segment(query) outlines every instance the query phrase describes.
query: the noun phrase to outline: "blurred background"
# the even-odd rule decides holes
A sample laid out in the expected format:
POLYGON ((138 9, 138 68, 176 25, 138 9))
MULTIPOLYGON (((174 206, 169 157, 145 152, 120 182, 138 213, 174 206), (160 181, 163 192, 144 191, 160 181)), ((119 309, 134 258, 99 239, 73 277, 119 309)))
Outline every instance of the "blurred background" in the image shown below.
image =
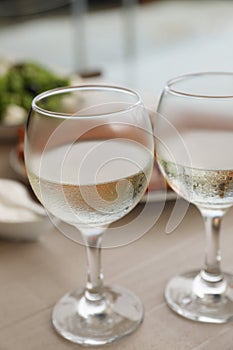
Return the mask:
POLYGON ((22 0, 0 0, 0 56, 14 61, 23 60, 33 60, 43 64, 55 70, 70 74, 74 72, 93 80, 127 86, 135 89, 142 94, 146 103, 151 106, 155 104, 166 80, 176 75, 194 71, 233 70, 233 1, 205 1, 189 0, 185 1, 133 0, 22 0))

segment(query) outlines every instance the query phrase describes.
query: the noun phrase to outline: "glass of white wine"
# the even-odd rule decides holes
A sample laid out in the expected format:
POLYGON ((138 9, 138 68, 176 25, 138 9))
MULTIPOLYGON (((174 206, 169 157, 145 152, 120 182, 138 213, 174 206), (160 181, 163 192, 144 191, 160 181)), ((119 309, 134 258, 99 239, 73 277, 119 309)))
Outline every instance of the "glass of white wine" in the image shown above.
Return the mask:
POLYGON ((104 232, 111 223, 123 217, 135 207, 145 192, 151 175, 153 164, 153 135, 149 116, 138 94, 130 90, 118 87, 97 85, 67 87, 48 91, 37 96, 33 101, 26 128, 25 143, 25 162, 30 183, 37 197, 52 216, 76 227, 81 233, 87 252, 88 270, 86 287, 67 294, 54 307, 52 318, 53 325, 59 334, 73 342, 85 345, 98 345, 110 343, 136 330, 143 318, 143 308, 140 300, 132 293, 126 289, 118 286, 104 286, 101 264, 101 241, 104 232))
POLYGON ((202 322, 223 323, 233 319, 233 276, 222 272, 220 265, 221 258, 219 244, 219 235, 221 222, 224 215, 233 204, 233 158, 232 154, 233 134, 233 73, 210 72, 184 75, 168 82, 164 89, 159 102, 154 129, 157 157, 161 169, 168 182, 175 192, 189 202, 197 206, 204 218, 206 233, 205 261, 200 271, 191 271, 172 278, 168 283, 165 289, 165 297, 170 308, 186 318, 202 322))

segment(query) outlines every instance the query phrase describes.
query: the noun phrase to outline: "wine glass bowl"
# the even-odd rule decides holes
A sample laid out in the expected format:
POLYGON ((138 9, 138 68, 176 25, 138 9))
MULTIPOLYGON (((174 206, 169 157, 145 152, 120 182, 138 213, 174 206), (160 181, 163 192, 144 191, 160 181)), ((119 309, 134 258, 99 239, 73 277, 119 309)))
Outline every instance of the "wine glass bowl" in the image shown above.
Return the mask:
POLYGON ((108 225, 126 215, 139 202, 147 187, 153 167, 153 137, 149 116, 138 95, 130 90, 117 87, 98 85, 83 86, 62 88, 45 92, 34 99, 26 127, 25 148, 25 159, 28 176, 33 189, 40 201, 52 216, 74 226, 81 232, 87 252, 88 270, 86 287, 67 294, 54 307, 52 321, 55 328, 63 337, 77 343, 88 345, 99 345, 109 343, 133 332, 143 320, 143 308, 141 302, 133 293, 119 286, 104 286, 101 264, 101 244, 102 236, 108 225))
POLYGON ((188 272, 173 278, 168 282, 165 291, 165 297, 168 304, 173 310, 184 317, 202 322, 223 323, 233 319, 233 277, 221 271, 220 263, 221 259, 219 244, 219 235, 221 222, 225 213, 233 204, 233 161, 231 151, 231 147, 233 140, 233 73, 210 72, 185 75, 169 81, 164 89, 160 99, 155 125, 156 149, 160 168, 173 190, 189 202, 197 206, 204 219, 206 231, 206 244, 205 261, 201 270, 188 272))

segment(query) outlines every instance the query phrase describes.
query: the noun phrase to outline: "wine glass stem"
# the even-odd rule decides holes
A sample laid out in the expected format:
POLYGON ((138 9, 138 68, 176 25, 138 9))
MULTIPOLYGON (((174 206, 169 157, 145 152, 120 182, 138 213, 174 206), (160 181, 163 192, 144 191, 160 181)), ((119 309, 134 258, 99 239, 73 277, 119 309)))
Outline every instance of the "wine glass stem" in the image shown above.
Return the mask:
POLYGON ((205 222, 206 240, 205 261, 204 266, 201 272, 202 278, 207 282, 219 282, 222 278, 221 269, 220 262, 221 264, 220 242, 219 244, 220 238, 220 230, 222 219, 225 213, 225 210, 217 210, 219 211, 203 209, 201 211, 205 222))
POLYGON ((85 295, 86 293, 86 298, 93 301, 103 299, 103 275, 101 263, 101 250, 102 234, 97 236, 90 236, 86 237, 86 244, 87 258, 88 266, 87 279, 86 290, 85 295))

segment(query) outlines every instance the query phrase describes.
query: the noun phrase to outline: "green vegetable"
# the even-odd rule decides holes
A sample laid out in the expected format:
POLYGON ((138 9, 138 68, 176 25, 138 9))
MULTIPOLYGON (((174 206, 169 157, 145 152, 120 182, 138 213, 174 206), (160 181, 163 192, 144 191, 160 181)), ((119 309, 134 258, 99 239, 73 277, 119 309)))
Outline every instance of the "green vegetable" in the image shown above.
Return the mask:
POLYGON ((56 74, 50 70, 36 63, 30 62, 23 63, 11 66, 9 70, 2 76, 0 76, 0 121, 3 117, 6 109, 9 104, 15 104, 22 107, 27 111, 29 111, 31 104, 33 98, 40 93, 50 89, 69 85, 69 79, 66 77, 62 77, 56 74))

